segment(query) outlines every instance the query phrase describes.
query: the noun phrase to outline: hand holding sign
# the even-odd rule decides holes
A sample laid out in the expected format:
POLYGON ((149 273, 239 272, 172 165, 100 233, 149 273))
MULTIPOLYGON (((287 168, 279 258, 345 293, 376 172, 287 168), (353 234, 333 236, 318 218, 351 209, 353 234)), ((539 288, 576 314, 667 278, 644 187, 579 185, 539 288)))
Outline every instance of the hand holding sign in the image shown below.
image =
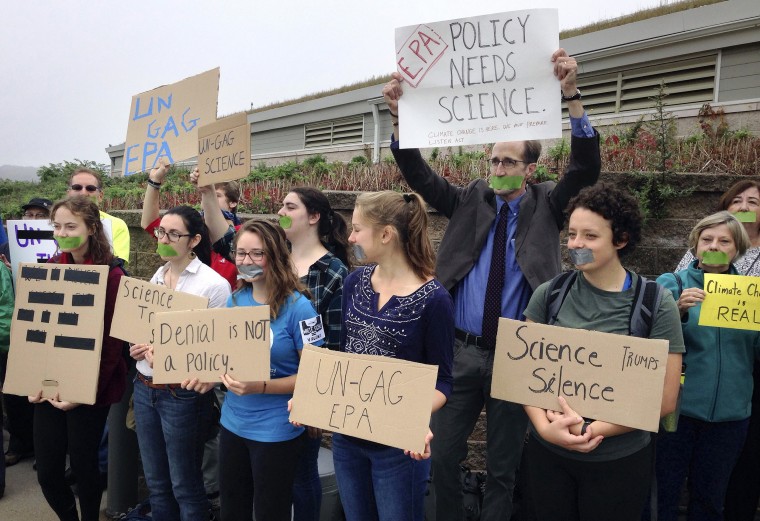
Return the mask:
POLYGON ((680 295, 677 303, 679 311, 682 315, 688 311, 688 309, 693 307, 703 302, 706 294, 701 288, 687 288, 680 295))
POLYGON ((597 448, 603 439, 603 436, 594 436, 591 427, 587 428, 584 434, 573 434, 573 427, 583 424, 583 418, 570 408, 567 402, 563 397, 559 397, 558 402, 562 412, 547 411, 543 422, 541 416, 545 412, 541 409, 532 408, 528 412, 531 420, 542 439, 553 444, 569 450, 585 453, 590 452, 597 448))

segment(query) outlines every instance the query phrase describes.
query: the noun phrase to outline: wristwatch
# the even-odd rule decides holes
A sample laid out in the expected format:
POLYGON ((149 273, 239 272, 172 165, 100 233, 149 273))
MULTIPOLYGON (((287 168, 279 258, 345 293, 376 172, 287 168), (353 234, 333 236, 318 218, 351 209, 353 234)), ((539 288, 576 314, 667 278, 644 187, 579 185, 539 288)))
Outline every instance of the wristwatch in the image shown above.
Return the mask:
POLYGON ((569 101, 580 100, 582 97, 581 93, 579 89, 576 89, 576 93, 571 96, 565 96, 563 92, 561 90, 561 97, 562 101, 568 102, 569 101))
POLYGON ((588 427, 594 420, 592 419, 584 419, 580 434, 582 436, 585 434, 588 427))

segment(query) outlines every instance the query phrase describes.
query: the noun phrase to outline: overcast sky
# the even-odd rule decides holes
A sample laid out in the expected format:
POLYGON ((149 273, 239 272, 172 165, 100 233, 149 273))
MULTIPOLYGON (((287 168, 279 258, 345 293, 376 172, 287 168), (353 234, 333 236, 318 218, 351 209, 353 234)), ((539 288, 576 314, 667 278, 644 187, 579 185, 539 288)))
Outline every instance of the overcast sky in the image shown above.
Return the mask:
POLYGON ((321 0, 170 1, 152 0, 107 1, 79 0, 4 0, 0 41, 0 165, 38 166, 76 159, 109 163, 105 147, 125 141, 131 96, 219 66, 221 70, 218 116, 355 82, 394 71, 394 28, 407 25, 531 8, 558 7, 561 30, 659 5, 662 0, 618 0, 610 3, 597 0, 455 0, 321 0))

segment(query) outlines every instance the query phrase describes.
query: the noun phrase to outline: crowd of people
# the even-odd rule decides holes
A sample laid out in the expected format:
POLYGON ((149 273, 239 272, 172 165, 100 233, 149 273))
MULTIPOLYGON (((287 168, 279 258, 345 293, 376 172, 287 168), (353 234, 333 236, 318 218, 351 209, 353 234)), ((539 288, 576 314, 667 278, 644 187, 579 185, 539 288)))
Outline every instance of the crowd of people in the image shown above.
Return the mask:
MULTIPOLYGON (((161 163, 149 173, 140 224, 156 239, 156 251, 164 263, 150 279, 153 284, 207 298, 209 308, 268 305, 272 335, 270 380, 240 381, 225 373, 217 383, 190 379, 170 384, 153 383, 153 347, 148 340, 129 346, 129 360, 135 364, 133 403, 137 436, 153 519, 159 521, 252 520, 319 520, 322 492, 317 463, 323 432, 288 420, 303 344, 308 343, 348 353, 384 356, 438 366, 429 430, 423 452, 400 449, 338 433, 332 434, 332 452, 341 505, 348 521, 426 520, 426 495, 431 476, 436 520, 465 520, 460 464, 467 456, 467 442, 484 406, 487 414, 485 490, 480 520, 511 520, 515 484, 521 472, 521 520, 677 520, 681 491, 688 476, 688 519, 753 519, 760 494, 760 416, 752 413, 760 399, 755 366, 760 349, 760 332, 699 325, 705 274, 760 275, 760 182, 739 181, 721 199, 719 212, 703 218, 689 234, 689 250, 675 271, 650 282, 623 265, 642 237, 643 218, 636 199, 613 185, 598 182, 601 166, 598 134, 586 115, 576 83, 577 62, 560 48, 549 59, 571 118, 571 155, 560 182, 531 182, 542 149, 538 141, 499 142, 491 148, 489 176, 458 187, 431 169, 418 150, 399 148, 399 102, 405 86, 397 73, 382 91, 393 122, 391 150, 403 176, 415 193, 377 192, 359 195, 349 225, 315 187, 296 187, 284 197, 277 222, 253 219, 242 224, 235 212, 240 199, 238 183, 200 187, 202 213, 186 205, 160 212, 160 193, 169 165, 161 163), (656 434, 579 415, 561 396, 554 410, 506 402, 491 395, 498 317, 669 341, 660 414, 677 420, 656 434), (429 237, 426 203, 450 220, 436 255, 429 237), (650 287, 657 296, 646 325, 633 324, 638 295, 650 287), (560 234, 565 226, 572 272, 561 275, 560 234), (301 323, 322 323, 306 340, 301 323), (565 291, 557 308, 552 299, 560 281, 565 291)), ((68 197, 55 203, 37 197, 24 206, 25 218, 50 219, 59 251, 50 263, 109 265, 98 393, 93 406, 53 398, 5 396, 10 444, 0 467, 0 498, 4 488, 4 467, 34 455, 40 487, 48 503, 61 521, 97 521, 104 483, 102 453, 109 407, 123 398, 128 365, 122 342, 109 335, 116 293, 129 253, 129 236, 123 222, 98 210, 103 187, 97 172, 81 168, 71 176, 68 197), (77 483, 78 506, 66 470, 67 455, 77 483), (107 237, 101 219, 111 220, 111 239, 107 237)), ((0 369, 6 370, 13 291, 8 265, 0 266, 0 369)), ((198 184, 197 168, 189 179, 198 184)))

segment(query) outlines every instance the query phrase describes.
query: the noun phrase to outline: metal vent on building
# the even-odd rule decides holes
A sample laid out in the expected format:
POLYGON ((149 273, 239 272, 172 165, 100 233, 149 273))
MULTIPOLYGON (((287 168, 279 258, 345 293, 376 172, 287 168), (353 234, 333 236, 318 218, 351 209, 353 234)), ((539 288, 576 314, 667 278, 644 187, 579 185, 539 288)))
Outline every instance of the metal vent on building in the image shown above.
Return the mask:
MULTIPOLYGON (((666 105, 678 105, 713 102, 716 71, 717 54, 709 54, 685 59, 671 60, 644 67, 630 68, 616 72, 593 75, 579 75, 578 83, 583 94, 583 104, 590 115, 616 113, 653 108, 654 103, 651 98, 656 95, 660 83, 664 80, 668 95, 664 100, 666 105)), ((563 117, 568 117, 567 110, 563 108, 563 117)))
POLYGON ((307 124, 305 126, 305 148, 356 143, 362 143, 364 126, 363 115, 358 116, 307 124))

